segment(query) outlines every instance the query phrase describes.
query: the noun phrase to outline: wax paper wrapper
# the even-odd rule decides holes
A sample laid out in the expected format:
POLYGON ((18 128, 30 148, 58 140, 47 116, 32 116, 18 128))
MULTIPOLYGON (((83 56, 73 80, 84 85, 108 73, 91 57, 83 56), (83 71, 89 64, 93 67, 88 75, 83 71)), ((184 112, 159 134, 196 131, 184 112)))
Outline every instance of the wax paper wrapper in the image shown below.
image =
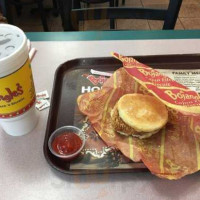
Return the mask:
POLYGON ((156 70, 149 67, 137 61, 131 57, 125 57, 113 52, 113 56, 122 61, 123 67, 116 70, 112 76, 104 84, 101 90, 80 95, 77 100, 78 105, 81 112, 86 115, 97 132, 108 145, 118 148, 123 154, 135 162, 142 161, 152 173, 160 177, 170 179, 178 179, 184 176, 195 172, 200 169, 200 149, 199 145, 200 137, 200 98, 197 93, 161 74, 156 70), (111 111, 121 96, 130 93, 139 93, 153 95, 162 101, 167 106, 169 113, 169 121, 165 127, 156 134, 149 138, 145 139, 140 139, 130 136, 129 137, 120 135, 113 130, 111 123, 111 111))

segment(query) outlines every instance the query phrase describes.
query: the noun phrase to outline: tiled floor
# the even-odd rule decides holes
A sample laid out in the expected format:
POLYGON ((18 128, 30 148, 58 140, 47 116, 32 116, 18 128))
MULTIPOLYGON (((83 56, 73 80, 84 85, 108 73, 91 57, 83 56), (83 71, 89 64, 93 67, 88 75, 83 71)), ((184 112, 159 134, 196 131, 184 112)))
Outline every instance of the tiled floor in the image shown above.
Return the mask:
MULTIPOLYGON (((183 0, 183 1, 176 24, 175 29, 200 29, 200 0, 183 0)), ((38 13, 31 14, 30 11, 32 7, 24 7, 22 14, 19 18, 15 15, 15 24, 21 28, 25 31, 44 31, 41 24, 40 17, 38 13)), ((158 30, 162 28, 163 21, 143 20, 116 20, 116 28, 119 29, 147 30, 158 30)), ((168 6, 169 0, 126 0, 126 6, 142 7, 159 8, 165 8, 168 6)), ((102 20, 100 21, 89 21, 84 23, 80 26, 80 30, 109 30, 109 20, 102 20)), ((60 16, 56 17, 53 16, 50 10, 47 14, 48 21, 48 25, 51 31, 63 31, 62 26, 61 20, 60 16)), ((52 0, 45 0, 45 7, 49 8, 52 7, 52 0)), ((15 12, 15 10, 12 11, 15 12)))

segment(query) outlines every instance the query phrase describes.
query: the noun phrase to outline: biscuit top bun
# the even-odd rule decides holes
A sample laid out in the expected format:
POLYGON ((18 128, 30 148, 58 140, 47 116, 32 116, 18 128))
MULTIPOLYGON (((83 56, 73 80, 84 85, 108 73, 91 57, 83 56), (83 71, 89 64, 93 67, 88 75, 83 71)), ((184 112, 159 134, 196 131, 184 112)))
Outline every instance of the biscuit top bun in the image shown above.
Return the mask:
POLYGON ((150 132, 155 131, 160 129, 167 123, 168 119, 168 112, 165 105, 160 101, 156 98, 152 96, 140 94, 129 94, 122 96, 119 100, 117 105, 120 118, 128 125, 136 130, 136 131, 141 132, 150 132))

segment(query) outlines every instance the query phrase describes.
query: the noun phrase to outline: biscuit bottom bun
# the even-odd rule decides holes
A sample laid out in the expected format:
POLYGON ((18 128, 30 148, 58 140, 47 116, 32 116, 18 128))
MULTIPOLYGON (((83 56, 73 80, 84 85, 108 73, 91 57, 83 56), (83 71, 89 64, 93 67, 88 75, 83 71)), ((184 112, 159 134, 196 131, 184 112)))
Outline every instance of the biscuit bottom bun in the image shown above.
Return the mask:
POLYGON ((160 101, 156 98, 152 96, 140 94, 127 94, 122 96, 116 104, 113 109, 111 113, 111 119, 114 130, 123 135, 130 136, 130 135, 141 138, 139 139, 147 138, 158 132, 158 131, 165 126, 168 120, 168 112, 166 106, 160 101))

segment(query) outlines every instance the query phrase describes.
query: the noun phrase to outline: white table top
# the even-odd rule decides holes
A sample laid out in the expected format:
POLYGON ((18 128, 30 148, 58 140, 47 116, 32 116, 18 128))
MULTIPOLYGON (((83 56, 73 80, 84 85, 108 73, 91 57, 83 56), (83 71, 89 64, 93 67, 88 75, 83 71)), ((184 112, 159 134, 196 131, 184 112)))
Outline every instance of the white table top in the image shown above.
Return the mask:
MULTIPOLYGON (((176 181, 170 181, 158 178, 148 173, 111 174, 75 176, 62 174, 52 169, 45 160, 43 153, 43 144, 48 114, 48 109, 39 113, 40 120, 37 126, 33 132, 21 137, 13 137, 8 135, 0 128, 0 199, 5 200, 72 200, 80 199, 83 200, 98 199, 105 200, 116 199, 114 200, 131 199, 163 199, 182 199, 186 200, 199 199, 200 193, 200 173, 193 174, 176 181)), ((71 59, 83 57, 101 57, 110 56, 109 51, 115 51, 125 55, 148 55, 169 54, 200 53, 200 39, 188 39, 186 40, 155 40, 111 41, 97 41, 61 42, 33 42, 32 44, 38 51, 32 63, 32 68, 37 92, 47 89, 50 95, 52 89, 54 73, 59 64, 71 59)))

